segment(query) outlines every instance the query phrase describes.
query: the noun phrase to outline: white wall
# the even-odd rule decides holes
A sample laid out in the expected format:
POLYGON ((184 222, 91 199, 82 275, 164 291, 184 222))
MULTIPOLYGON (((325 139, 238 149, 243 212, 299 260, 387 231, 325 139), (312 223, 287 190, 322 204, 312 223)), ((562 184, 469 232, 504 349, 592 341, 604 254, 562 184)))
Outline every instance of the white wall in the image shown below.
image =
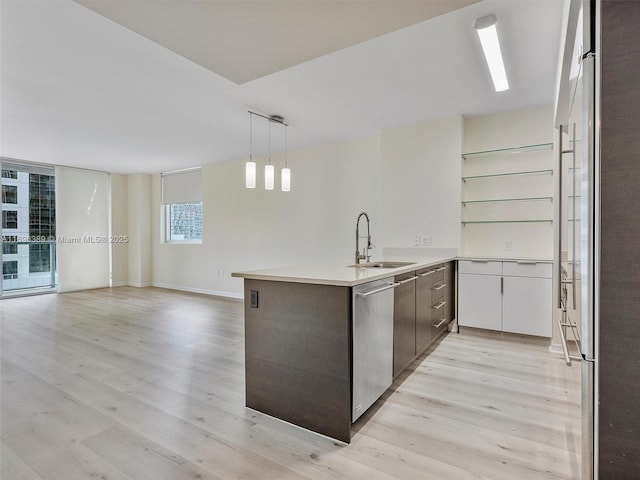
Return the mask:
MULTIPOLYGON (((353 263, 355 222, 358 212, 367 211, 373 219, 372 234, 375 242, 379 220, 377 209, 380 153, 379 138, 375 136, 332 145, 319 146, 289 153, 289 165, 292 171, 292 191, 287 193, 276 190, 268 192, 262 188, 263 176, 258 176, 258 188, 250 190, 244 188, 244 160, 203 167, 203 245, 160 243, 160 176, 153 177, 152 211, 153 281, 156 285, 210 293, 242 296, 243 280, 230 277, 230 272, 294 264, 332 262, 353 263)), ((279 159, 274 162, 278 172, 283 164, 279 159)), ((260 173, 265 162, 259 162, 260 173)))
POLYGON ((430 246, 442 248, 458 248, 460 243, 460 191, 462 134, 463 122, 461 115, 434 121, 385 130, 381 134, 381 167, 380 224, 384 227, 379 242, 386 247, 409 247, 415 245, 416 235, 425 237, 430 246))
MULTIPOLYGON (((549 105, 510 112, 466 118, 464 122, 464 152, 479 152, 554 142, 553 107, 549 105)), ((551 221, 535 223, 503 223, 467 224, 462 231, 462 253, 467 256, 477 257, 524 258, 553 259, 553 247, 554 225, 551 221)), ((488 178, 465 182, 463 194, 466 200, 502 198, 543 197, 554 195, 554 176, 544 174, 520 176, 488 178)), ((468 176, 509 172, 554 169, 555 156, 553 150, 547 149, 527 153, 469 158, 463 162, 463 175, 468 176)), ((467 204, 463 210, 463 219, 472 221, 483 220, 552 219, 554 204, 549 200, 530 202, 506 202, 467 204)))
POLYGON ((489 115, 464 118, 464 139, 463 143, 465 152, 475 152, 535 144, 552 143, 554 139, 553 108, 550 104, 532 108, 489 115))
POLYGON ((128 213, 128 248, 127 252, 129 284, 135 286, 146 286, 152 283, 151 223, 153 211, 151 207, 152 196, 152 176, 143 174, 128 175, 127 195, 128 213))
MULTIPOLYGON (((129 228, 128 221, 128 176, 120 174, 111 174, 111 230, 113 238, 128 237, 129 228)), ((128 258, 128 252, 129 246, 128 242, 121 242, 117 241, 112 243, 112 266, 111 270, 112 280, 112 286, 127 285, 129 281, 128 258)))
MULTIPOLYGON (((230 277, 231 272, 295 264, 332 262, 353 263, 355 222, 358 212, 367 211, 371 216, 374 257, 381 257, 384 247, 414 248, 416 235, 430 239, 433 248, 461 248, 461 154, 463 150, 492 148, 551 141, 551 106, 528 110, 466 119, 458 116, 385 130, 372 137, 289 152, 289 163, 292 170, 292 192, 285 193, 278 190, 268 192, 262 189, 264 160, 259 160, 258 189, 244 189, 244 160, 204 166, 202 172, 204 233, 202 244, 167 244, 162 242, 161 176, 129 175, 127 193, 129 246, 128 251, 128 283, 132 285, 150 284, 172 288, 241 297, 243 280, 230 277)), ((277 174, 282 166, 282 159, 274 156, 277 174)))

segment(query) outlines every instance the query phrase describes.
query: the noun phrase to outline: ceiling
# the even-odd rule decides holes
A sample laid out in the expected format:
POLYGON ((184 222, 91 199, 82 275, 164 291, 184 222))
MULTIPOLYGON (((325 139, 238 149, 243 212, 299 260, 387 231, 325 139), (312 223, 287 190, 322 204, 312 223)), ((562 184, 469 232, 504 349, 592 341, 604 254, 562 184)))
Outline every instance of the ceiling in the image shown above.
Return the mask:
POLYGON ((386 0, 328 1, 298 0, 278 1, 180 0, 168 1, 128 0, 124 1, 74 0, 88 8, 236 83, 241 84, 379 36, 430 19, 480 0, 386 0))
MULTIPOLYGON (((290 40, 302 31, 303 7, 292 12, 281 7, 293 2, 144 1, 126 0, 77 0, 97 9, 101 5, 125 27, 72 0, 1 0, 0 33, 0 154, 5 157, 124 173, 152 173, 247 157, 250 131, 247 109, 284 116, 289 124, 289 149, 373 135, 382 129, 456 114, 475 115, 552 103, 558 58, 563 2, 556 0, 483 0, 438 16, 445 3, 453 9, 471 1, 321 1, 301 0, 294 3, 325 12, 305 19, 322 24, 299 42, 290 40), (511 90, 495 93, 473 27, 474 19, 495 12, 511 90), (238 26, 246 16, 243 27, 211 29, 201 47, 197 42, 206 31, 206 21, 220 22, 216 12, 225 7, 238 26), (371 28, 360 26, 344 11, 354 13, 365 4, 372 9, 359 17, 374 24, 371 28), (248 33, 260 22, 255 13, 269 10, 268 21, 253 38, 248 33), (416 15, 392 15, 381 6, 391 3, 416 15), (193 4, 199 4, 209 13, 194 21, 193 4), (141 4, 155 6, 143 22, 141 4), (353 36, 344 33, 349 22, 358 25, 353 36), (293 22, 287 29, 270 28, 279 23, 293 22), (243 8, 229 8, 229 3, 245 4, 243 8), (184 8, 189 14, 170 14, 184 8), (137 13, 126 16, 127 8, 137 13)), ((265 144, 266 126, 255 125, 257 151, 265 144)))

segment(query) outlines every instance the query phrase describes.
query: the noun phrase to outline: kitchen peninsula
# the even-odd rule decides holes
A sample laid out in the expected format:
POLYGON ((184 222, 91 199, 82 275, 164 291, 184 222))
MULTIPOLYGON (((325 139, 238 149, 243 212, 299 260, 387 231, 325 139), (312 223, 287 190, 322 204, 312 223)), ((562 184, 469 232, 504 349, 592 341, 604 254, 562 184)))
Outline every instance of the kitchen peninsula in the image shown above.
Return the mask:
POLYGON ((244 278, 246 406, 349 444, 353 423, 380 397, 398 375, 444 333, 455 314, 454 303, 455 262, 452 256, 439 255, 408 261, 373 262, 357 266, 297 266, 233 273, 234 277, 244 278))

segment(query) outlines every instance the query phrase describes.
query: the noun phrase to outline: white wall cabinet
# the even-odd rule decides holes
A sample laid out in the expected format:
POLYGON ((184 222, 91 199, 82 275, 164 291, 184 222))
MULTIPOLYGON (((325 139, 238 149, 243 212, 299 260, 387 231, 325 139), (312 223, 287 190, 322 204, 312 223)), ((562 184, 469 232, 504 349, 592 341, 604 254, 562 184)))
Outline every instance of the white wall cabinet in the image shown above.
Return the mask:
POLYGON ((464 326, 546 337, 551 337, 552 331, 552 264, 545 262, 485 261, 459 260, 458 320, 459 326, 464 326))

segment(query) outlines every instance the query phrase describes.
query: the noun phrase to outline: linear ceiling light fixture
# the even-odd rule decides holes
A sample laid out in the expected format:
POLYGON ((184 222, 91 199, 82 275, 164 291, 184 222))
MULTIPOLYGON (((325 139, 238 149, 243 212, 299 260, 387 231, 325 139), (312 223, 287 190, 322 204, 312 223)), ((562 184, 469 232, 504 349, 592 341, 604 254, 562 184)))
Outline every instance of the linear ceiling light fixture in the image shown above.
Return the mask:
POLYGON ((497 19, 495 15, 492 14, 487 16, 477 19, 474 26, 477 31, 492 78, 496 92, 508 90, 509 86, 505 69, 496 27, 497 19))
POLYGON ((282 191, 286 192, 290 191, 291 179, 291 172, 288 167, 287 158, 287 138, 288 124, 284 122, 284 118, 278 115, 266 116, 252 111, 248 111, 250 118, 250 157, 248 162, 246 162, 245 177, 245 184, 246 188, 256 188, 256 176, 257 168, 252 156, 253 151, 252 144, 252 139, 253 135, 252 128, 252 120, 254 115, 264 119, 268 121, 268 162, 265 166, 265 175, 264 179, 265 185, 265 190, 274 190, 275 178, 275 170, 274 166, 271 162, 271 124, 276 123, 285 127, 285 166, 282 170, 281 183, 281 187, 282 191))

